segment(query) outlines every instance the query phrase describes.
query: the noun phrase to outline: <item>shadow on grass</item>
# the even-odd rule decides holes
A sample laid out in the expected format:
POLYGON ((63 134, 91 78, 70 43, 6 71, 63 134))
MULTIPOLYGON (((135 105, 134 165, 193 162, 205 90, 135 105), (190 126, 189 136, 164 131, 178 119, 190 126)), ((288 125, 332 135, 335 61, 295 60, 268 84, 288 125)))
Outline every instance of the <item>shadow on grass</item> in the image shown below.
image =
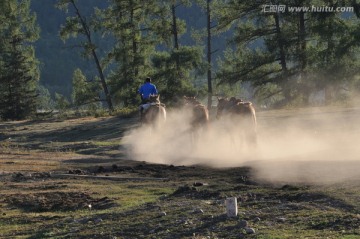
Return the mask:
POLYGON ((48 132, 33 133, 26 135, 30 141, 41 141, 48 140, 46 141, 67 142, 80 142, 84 141, 91 140, 101 141, 118 139, 124 136, 124 133, 129 130, 136 126, 137 122, 137 118, 123 118, 113 117, 111 118, 107 118, 101 119, 95 122, 87 122, 73 126, 71 125, 64 126, 63 128, 52 130, 46 131, 48 132))
POLYGON ((138 126, 138 118, 131 118, 109 117, 110 118, 93 119, 95 118, 85 119, 78 119, 59 122, 55 121, 41 121, 11 122, 0 124, 0 129, 4 129, 4 134, 0 135, 0 139, 8 139, 11 144, 20 146, 28 150, 42 150, 46 152, 74 152, 79 154, 88 155, 116 157, 125 157, 124 149, 121 145, 121 140, 126 132, 138 126))

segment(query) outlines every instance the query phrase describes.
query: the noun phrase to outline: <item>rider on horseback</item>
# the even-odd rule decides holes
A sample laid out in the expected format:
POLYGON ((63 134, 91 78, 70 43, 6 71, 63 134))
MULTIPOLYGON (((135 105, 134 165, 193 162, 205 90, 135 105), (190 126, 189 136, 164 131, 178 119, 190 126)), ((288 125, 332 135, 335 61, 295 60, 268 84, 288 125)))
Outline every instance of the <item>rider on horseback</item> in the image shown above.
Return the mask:
POLYGON ((144 84, 139 88, 138 93, 140 94, 141 98, 140 115, 142 119, 144 107, 142 105, 149 103, 150 96, 153 95, 158 95, 158 93, 157 89, 155 85, 151 83, 151 78, 149 77, 148 76, 145 80, 144 84))
POLYGON ((151 83, 151 78, 149 77, 148 76, 145 80, 144 84, 139 88, 138 93, 140 94, 142 102, 140 103, 144 104, 148 103, 150 95, 157 95, 158 93, 158 92, 155 85, 151 83))

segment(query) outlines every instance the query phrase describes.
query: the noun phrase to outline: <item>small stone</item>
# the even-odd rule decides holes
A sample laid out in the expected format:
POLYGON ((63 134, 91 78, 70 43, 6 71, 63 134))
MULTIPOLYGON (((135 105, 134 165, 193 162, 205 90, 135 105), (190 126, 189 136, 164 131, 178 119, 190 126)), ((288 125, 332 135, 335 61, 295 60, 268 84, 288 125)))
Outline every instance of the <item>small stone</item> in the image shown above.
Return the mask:
POLYGON ((96 223, 99 223, 103 221, 101 218, 97 218, 93 221, 96 223))
POLYGON ((278 217, 277 220, 278 222, 282 222, 282 223, 286 221, 286 218, 282 217, 278 217))
POLYGON ((193 185, 193 186, 197 187, 195 186, 201 186, 205 185, 201 182, 194 182, 193 185))
POLYGON ((203 214, 204 212, 202 209, 198 208, 194 210, 194 214, 195 213, 203 214))
POLYGON ((163 195, 158 198, 161 200, 163 200, 167 198, 169 196, 167 195, 163 195))
POLYGON ((255 229, 251 228, 245 228, 246 233, 249 234, 255 234, 255 229))
POLYGON ((85 224, 89 222, 91 220, 88 218, 81 218, 76 220, 75 218, 74 222, 82 224, 85 224))
POLYGON ((166 216, 167 215, 165 211, 164 211, 160 213, 161 218, 162 216, 166 216))
POLYGON ((256 218, 255 217, 253 221, 255 222, 258 222, 262 220, 258 217, 257 217, 256 218))
POLYGON ((192 221, 188 220, 187 220, 183 223, 186 225, 192 225, 194 223, 192 221))
POLYGON ((241 220, 238 224, 239 227, 242 228, 247 228, 248 226, 248 222, 245 220, 241 220))

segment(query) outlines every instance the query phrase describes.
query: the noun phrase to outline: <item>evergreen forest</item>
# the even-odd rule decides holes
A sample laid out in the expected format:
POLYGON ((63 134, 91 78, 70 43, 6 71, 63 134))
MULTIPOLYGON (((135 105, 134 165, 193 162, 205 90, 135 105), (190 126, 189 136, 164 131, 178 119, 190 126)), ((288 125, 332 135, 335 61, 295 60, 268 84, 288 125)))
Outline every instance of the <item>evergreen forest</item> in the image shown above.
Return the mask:
POLYGON ((356 0, 284 0, 280 2, 261 0, 145 0, 1 0, 0 5, 0 120, 19 120, 28 118, 41 111, 85 110, 90 111, 102 110, 108 112, 136 109, 141 102, 137 90, 147 77, 151 77, 161 96, 161 101, 170 107, 176 106, 184 95, 197 97, 210 107, 216 103, 216 97, 233 96, 254 102, 257 108, 303 107, 317 105, 348 104, 360 93, 360 2, 356 0))

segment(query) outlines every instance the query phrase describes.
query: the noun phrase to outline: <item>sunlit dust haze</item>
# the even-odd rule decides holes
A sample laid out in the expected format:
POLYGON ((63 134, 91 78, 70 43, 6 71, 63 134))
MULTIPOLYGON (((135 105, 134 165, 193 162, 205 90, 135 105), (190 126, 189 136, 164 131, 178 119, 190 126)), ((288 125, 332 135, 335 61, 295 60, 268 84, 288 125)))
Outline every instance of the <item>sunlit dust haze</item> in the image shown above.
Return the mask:
POLYGON ((330 183, 351 180, 360 179, 360 108, 308 108, 299 110, 278 110, 257 112, 258 127, 257 125, 258 141, 256 146, 250 145, 241 136, 241 125, 227 122, 223 120, 216 120, 212 114, 209 127, 195 131, 190 126, 191 114, 185 110, 180 109, 169 111, 166 123, 155 129, 143 126, 129 132, 125 138, 129 156, 133 160, 173 165, 205 165, 213 167, 233 167, 250 166, 258 180, 277 183, 330 183))

